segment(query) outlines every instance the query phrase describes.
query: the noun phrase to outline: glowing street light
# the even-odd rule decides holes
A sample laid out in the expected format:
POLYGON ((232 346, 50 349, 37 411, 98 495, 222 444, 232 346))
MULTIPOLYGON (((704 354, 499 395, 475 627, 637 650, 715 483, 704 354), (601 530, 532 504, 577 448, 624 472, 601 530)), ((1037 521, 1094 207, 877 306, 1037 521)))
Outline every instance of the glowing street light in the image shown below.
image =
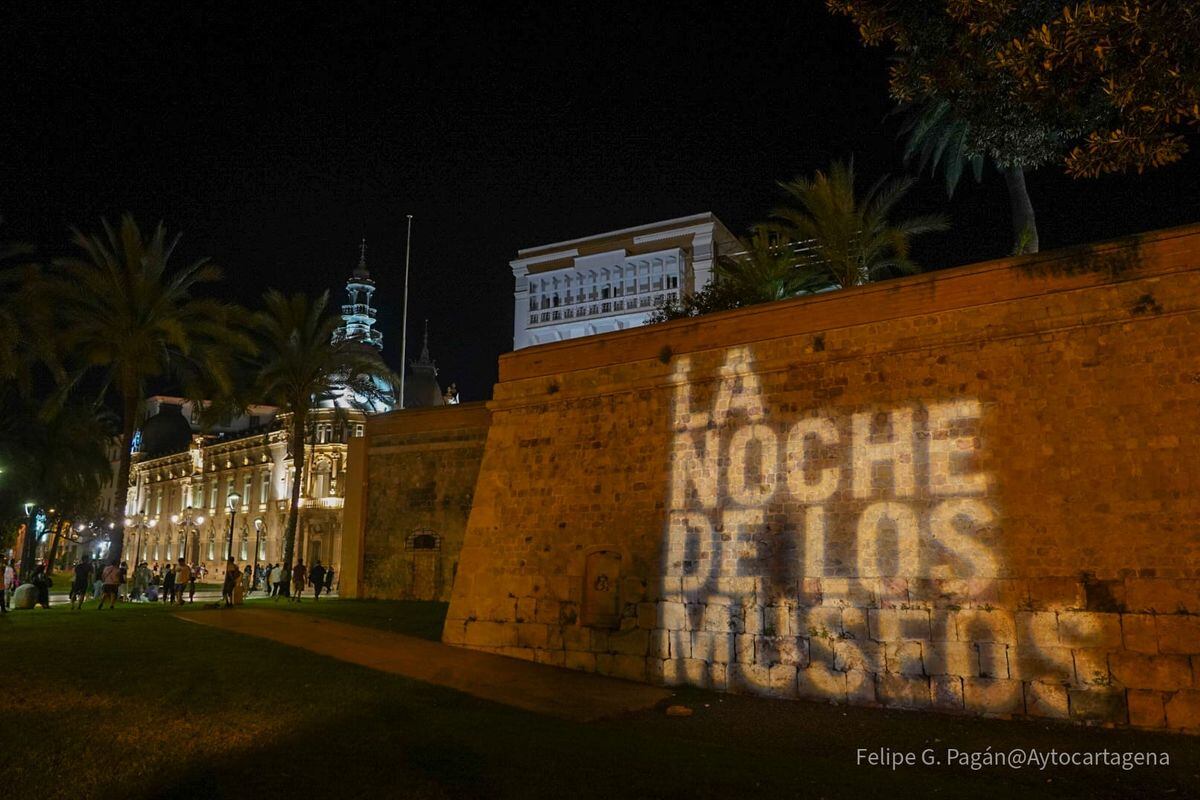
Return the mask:
POLYGON ((232 560, 232 549, 234 526, 234 522, 237 508, 240 503, 241 497, 237 492, 231 492, 227 498, 230 515, 229 522, 229 530, 227 540, 227 554, 226 561, 232 560))

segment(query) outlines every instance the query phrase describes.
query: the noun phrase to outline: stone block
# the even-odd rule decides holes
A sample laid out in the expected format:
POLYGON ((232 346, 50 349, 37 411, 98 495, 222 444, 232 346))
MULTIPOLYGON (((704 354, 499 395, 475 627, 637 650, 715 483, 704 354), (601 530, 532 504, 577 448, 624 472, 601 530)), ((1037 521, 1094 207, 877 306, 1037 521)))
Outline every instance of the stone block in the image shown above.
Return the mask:
POLYGON ((880 643, 869 641, 842 640, 835 643, 834 648, 834 668, 843 671, 858 669, 873 673, 885 672, 885 661, 880 643))
POLYGON ((1016 644, 1015 616, 1013 612, 1002 610, 963 610, 949 614, 954 620, 958 640, 985 643, 1016 644))
POLYGON ((1129 717, 1129 723, 1134 726, 1148 728, 1161 728, 1167 726, 1163 694, 1156 691, 1149 690, 1129 689, 1126 694, 1129 717))
POLYGON ((542 624, 555 625, 559 624, 561 617, 561 603, 557 598, 543 596, 538 598, 537 597, 533 621, 542 624))
POLYGON ((931 642, 924 645, 924 663, 927 673, 931 675, 942 675, 962 677, 978 677, 978 652, 972 642, 931 642))
POLYGON ((1009 650, 1009 664, 1010 676, 1015 679, 1025 681, 1036 681, 1048 683, 1066 683, 1072 681, 1075 675, 1073 653, 1068 648, 1053 646, 1040 647, 1029 645, 1019 645, 1009 650))
POLYGON ((681 603, 663 601, 656 604, 661 628, 672 630, 684 630, 688 628, 688 618, 685 605, 681 603))
POLYGON ((500 647, 517 645, 517 628, 515 624, 479 620, 468 623, 465 629, 464 643, 470 646, 479 647, 500 647))
POLYGON ((734 634, 728 633, 717 633, 706 631, 691 632, 691 658, 712 663, 728 663, 736 660, 736 654, 734 634))
POLYGON ((1192 732, 1200 732, 1200 690, 1181 690, 1168 697, 1165 703, 1165 711, 1167 723, 1167 727, 1192 732))
POLYGON ((808 665, 809 659, 808 640, 796 637, 786 636, 778 637, 756 637, 754 645, 755 659, 758 663, 769 665, 777 664, 804 667, 808 665))
POLYGON ((1108 664, 1108 650, 1080 649, 1072 651, 1075 670, 1074 685, 1088 687, 1106 687, 1112 685, 1112 679, 1108 664))
POLYGON ((535 662, 561 667, 565 667, 565 651, 561 650, 539 650, 535 652, 535 662))
POLYGON ((879 702, 885 706, 909 708, 928 708, 931 703, 929 681, 928 677, 883 673, 876 676, 876 694, 879 702))
POLYGON ((590 672, 596 672, 596 657, 595 653, 573 650, 566 650, 564 656, 564 665, 566 668, 590 672))
POLYGON ((847 702, 859 705, 873 705, 878 702, 873 672, 857 669, 851 669, 846 672, 846 694, 847 702))
MULTIPOLYGON (((761 610, 761 635, 768 636, 787 636, 793 634, 791 623, 792 612, 790 606, 786 604, 764 606, 761 610)), ((802 631, 797 634, 802 635, 807 632, 802 631)))
POLYGON ((979 677, 984 678, 1004 679, 1009 677, 1008 652, 1008 645, 982 642, 975 645, 979 655, 979 677))
POLYGON ((832 668, 836 658, 835 647, 839 640, 823 638, 807 638, 808 645, 809 661, 810 664, 820 664, 832 668))
POLYGON ((741 632, 752 635, 761 635, 764 629, 763 618, 763 608, 757 605, 748 605, 740 607, 740 612, 742 620, 741 632))
POLYGON ((958 636, 955 621, 956 610, 937 608, 930 610, 930 622, 931 640, 937 642, 953 642, 958 641, 958 636))
POLYGON ((1200 616, 1190 615, 1163 615, 1156 618, 1159 651, 1163 653, 1180 654, 1200 654, 1200 616))
POLYGON ((645 682, 647 675, 647 661, 644 656, 620 654, 610 655, 611 661, 606 674, 626 680, 645 682))
POLYGON ((532 622, 536 620, 536 610, 537 598, 533 596, 524 596, 518 598, 516 606, 515 617, 515 621, 519 623, 532 622))
POLYGON ((1184 614, 1200 614, 1200 580, 1188 579, 1131 578, 1126 581, 1126 606, 1130 612, 1150 612, 1162 615, 1184 614))
POLYGON ((770 690, 770 674, 769 667, 763 665, 734 663, 727 666, 727 683, 729 691, 747 694, 768 694, 770 690))
POLYGON ((1122 637, 1120 615, 1114 613, 1098 612, 1063 612, 1058 615, 1059 642, 1064 646, 1073 649, 1087 648, 1100 649, 1120 649, 1122 645, 1122 637))
POLYGON ((1122 640, 1124 650, 1146 653, 1158 653, 1156 619, 1154 615, 1142 614, 1121 614, 1122 640))
POLYGON ((871 638, 877 641, 886 642, 905 640, 927 640, 931 639, 929 612, 925 610, 886 609, 871 609, 868 613, 868 624, 871 638))
POLYGON ((1069 718, 1070 714, 1069 701, 1067 688, 1060 684, 1034 682, 1024 682, 1025 702, 1026 712, 1029 716, 1062 719, 1069 718))
POLYGON ((828 666, 814 663, 807 668, 798 670, 797 675, 797 694, 800 698, 814 700, 823 700, 841 703, 847 701, 847 680, 846 673, 834 670, 828 666))
POLYGON ((868 616, 869 609, 865 609, 845 607, 841 611, 841 638, 864 641, 870 639, 870 632, 868 616))
POLYGON ((517 646, 538 649, 546 649, 548 640, 548 626, 532 623, 518 623, 516 627, 517 631, 517 646))
POLYGON ((924 676, 926 673, 923 662, 922 643, 917 641, 903 641, 899 642, 883 642, 886 669, 888 673, 911 676, 924 676))
POLYGON ((791 621, 791 629, 799 635, 815 638, 838 639, 842 633, 842 613, 840 608, 834 607, 815 607, 797 606, 792 610, 791 621))
POLYGON ((1163 654, 1155 655, 1124 651, 1109 654, 1109 671, 1117 684, 1132 689, 1151 689, 1163 691, 1172 691, 1184 688, 1192 688, 1193 681, 1192 666, 1188 656, 1163 654))
POLYGON ((583 651, 591 650, 591 634, 590 629, 574 625, 561 628, 562 634, 563 646, 566 650, 583 651))
POLYGON ((834 577, 820 578, 822 605, 831 606, 865 608, 878 606, 870 582, 856 578, 834 577))
POLYGON ((648 658, 663 660, 667 659, 671 657, 671 650, 670 646, 672 635, 671 631, 661 629, 657 629, 649 632, 649 641, 647 654, 648 658))
POLYGON ((793 698, 797 696, 797 667, 784 664, 777 664, 769 667, 769 694, 774 697, 793 698))
POLYGON ((726 633, 739 633, 744 632, 744 622, 740 608, 735 606, 714 604, 710 603, 704 607, 703 620, 699 630, 726 633))
POLYGON ((1020 611, 1015 614, 1017 644, 1021 646, 1030 646, 1040 648, 1055 647, 1059 644, 1057 614, 1050 612, 1034 612, 1020 611))
POLYGON ((1124 690, 1094 687, 1082 689, 1068 689, 1071 718, 1080 721, 1119 724, 1127 723, 1128 717, 1124 690))
POLYGON ((956 713, 961 713, 964 709, 964 702, 962 678, 954 675, 937 675, 930 678, 931 707, 942 711, 956 713))
POLYGON ((1030 578, 1026 583, 1029 595, 1029 607, 1036 611, 1055 611, 1078 610, 1086 608, 1086 595, 1082 582, 1075 578, 1050 578, 1030 578))
POLYGON ((495 650, 499 654, 507 657, 530 661, 536 661, 536 651, 532 648, 516 646, 518 647, 501 647, 495 650))
POLYGON ((1024 693, 1022 683, 1015 680, 1005 679, 963 678, 964 706, 969 713, 991 716, 1004 716, 1024 713, 1024 693))
POLYGON ((895 577, 879 578, 875 583, 876 600, 880 608, 895 609, 908 606, 909 601, 908 582, 906 578, 895 577))
POLYGON ((649 602, 637 603, 637 626, 645 630, 652 630, 659 627, 658 620, 658 604, 649 602))

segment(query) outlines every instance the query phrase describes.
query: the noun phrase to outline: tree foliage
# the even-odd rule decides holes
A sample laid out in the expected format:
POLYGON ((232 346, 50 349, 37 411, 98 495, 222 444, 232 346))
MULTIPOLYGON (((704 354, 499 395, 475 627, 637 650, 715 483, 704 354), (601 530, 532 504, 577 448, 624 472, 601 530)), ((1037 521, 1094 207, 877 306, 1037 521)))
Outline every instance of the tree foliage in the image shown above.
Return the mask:
POLYGON ((279 406, 282 412, 290 414, 289 450, 294 468, 289 511, 285 530, 283 564, 286 579, 290 576, 299 514, 300 491, 304 478, 306 429, 309 411, 325 401, 344 400, 367 408, 375 400, 390 400, 390 387, 396 379, 374 348, 349 340, 332 342, 333 332, 341 322, 340 318, 327 312, 328 292, 313 300, 302 294, 286 296, 272 289, 264 297, 264 309, 253 316, 251 325, 258 346, 247 385, 255 401, 279 406))
MULTIPOLYGON (((204 258, 173 272, 167 269, 179 237, 168 238, 161 224, 146 238, 128 213, 117 230, 102 220, 103 233, 94 237, 75 230, 74 242, 82 253, 59 261, 57 273, 49 288, 61 317, 59 332, 61 345, 79 374, 97 373, 104 391, 115 390, 121 411, 121 459, 114 508, 124 508, 130 465, 130 453, 139 404, 149 380, 169 378, 187 389, 199 381, 231 388, 231 356, 251 345, 232 323, 234 308, 212 299, 193 296, 199 286, 219 280, 220 270, 204 258)), ((121 536, 118 530, 113 557, 119 557, 121 536)))
POLYGON ((1178 127, 1200 121, 1200 10, 1183 0, 1065 3, 1056 0, 826 0, 829 10, 851 17, 866 45, 891 43, 898 58, 890 73, 890 92, 897 101, 908 104, 947 103, 960 124, 962 152, 968 158, 987 157, 1003 169, 1014 167, 1026 169, 1061 160, 1075 177, 1134 168, 1140 170, 1177 160, 1186 148, 1178 127))
POLYGON ((834 162, 827 172, 817 171, 812 178, 800 178, 781 184, 790 203, 772 211, 776 229, 790 242, 808 244, 816 256, 806 268, 810 271, 809 285, 842 288, 860 285, 889 272, 910 273, 919 270, 911 258, 911 239, 917 235, 949 228, 943 215, 925 215, 894 221, 892 217, 898 204, 913 183, 910 178, 881 177, 860 197, 856 190, 853 163, 834 162))

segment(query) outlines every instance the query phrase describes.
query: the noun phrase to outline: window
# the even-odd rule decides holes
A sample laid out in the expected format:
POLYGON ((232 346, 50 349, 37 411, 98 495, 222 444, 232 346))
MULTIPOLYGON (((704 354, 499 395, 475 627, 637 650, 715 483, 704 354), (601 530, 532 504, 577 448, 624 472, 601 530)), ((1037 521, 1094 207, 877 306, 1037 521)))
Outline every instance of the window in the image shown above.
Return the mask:
POLYGON ((210 533, 208 537, 207 550, 207 558, 212 561, 215 557, 215 533, 210 533))
POLYGON ((235 489, 235 480, 233 476, 230 476, 227 480, 225 496, 222 506, 226 508, 228 507, 228 499, 229 495, 233 494, 235 489))
POLYGON ((163 495, 163 491, 161 488, 156 491, 155 510, 155 515, 161 515, 162 511, 163 495))
POLYGON ((362 437, 364 434, 364 425, 360 423, 354 425, 354 437, 362 437))
POLYGON ((252 474, 246 474, 243 479, 242 502, 244 506, 249 507, 252 499, 251 491, 252 483, 252 474))
POLYGON ((210 511, 215 512, 217 509, 217 504, 218 486, 217 481, 215 478, 210 481, 210 492, 209 505, 210 511))
POLYGON ((270 471, 268 470, 261 473, 259 485, 259 504, 264 507, 269 501, 270 495, 269 491, 270 487, 270 471))
POLYGON ((667 289, 678 289, 678 275, 669 275, 667 278, 667 289))

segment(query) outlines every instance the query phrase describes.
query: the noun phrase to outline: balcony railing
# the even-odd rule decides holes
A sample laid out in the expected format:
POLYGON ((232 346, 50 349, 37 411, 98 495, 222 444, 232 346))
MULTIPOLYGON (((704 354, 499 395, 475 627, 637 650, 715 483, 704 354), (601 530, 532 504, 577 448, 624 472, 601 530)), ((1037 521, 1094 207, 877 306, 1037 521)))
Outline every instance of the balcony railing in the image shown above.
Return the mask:
POLYGON ((580 301, 537 310, 531 310, 528 323, 530 327, 557 323, 563 321, 593 318, 645 310, 649 311, 667 301, 676 299, 678 295, 677 290, 673 290, 642 294, 627 292, 623 296, 602 299, 579 296, 580 301))
POLYGON ((343 315, 350 315, 365 316, 373 318, 377 315, 377 309, 366 304, 347 304, 341 306, 343 315))

